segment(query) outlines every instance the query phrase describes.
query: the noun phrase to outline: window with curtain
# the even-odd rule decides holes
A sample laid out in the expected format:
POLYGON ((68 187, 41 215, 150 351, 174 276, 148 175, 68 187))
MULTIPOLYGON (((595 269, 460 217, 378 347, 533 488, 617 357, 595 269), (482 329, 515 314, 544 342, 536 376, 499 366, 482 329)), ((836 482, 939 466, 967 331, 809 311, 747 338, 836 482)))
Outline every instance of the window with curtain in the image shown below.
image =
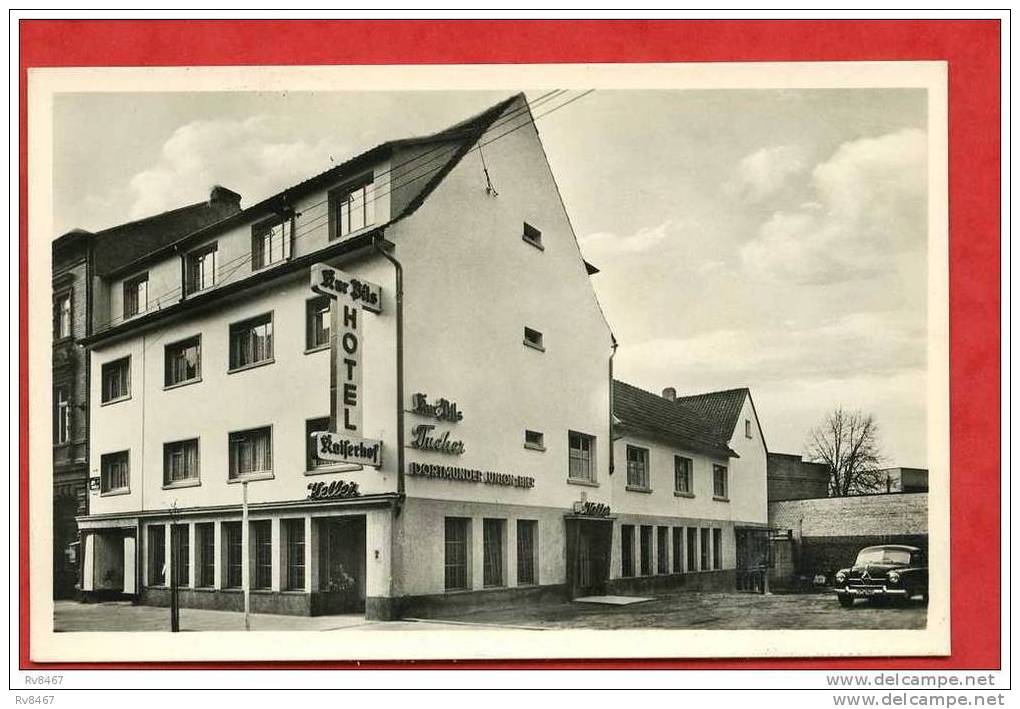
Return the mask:
POLYGON ((114 453, 101 455, 101 492, 110 492, 127 490, 129 486, 129 455, 128 450, 114 453))
POLYGON ((483 519, 483 585, 487 587, 496 587, 505 585, 504 572, 505 538, 505 532, 506 520, 498 519, 483 519))
POLYGON ((185 294, 189 295, 211 287, 216 284, 217 272, 217 243, 212 243, 189 253, 186 258, 185 275, 185 294))
POLYGON ((102 378, 102 402, 107 403, 126 398, 130 395, 130 356, 102 364, 101 374, 102 378))
POLYGON ((628 445, 626 448, 627 472, 627 486, 644 490, 650 489, 649 479, 648 449, 628 445))
POLYGON ((569 451, 569 468, 568 472, 569 478, 590 482, 595 482, 594 447, 596 439, 592 436, 572 431, 568 433, 569 451))
POLYGON ((165 386, 172 386, 199 379, 201 375, 201 336, 197 335, 181 341, 167 345, 165 349, 165 386))
POLYGON ((537 530, 538 524, 536 520, 518 520, 517 525, 517 585, 533 585, 537 583, 536 562, 538 548, 537 539, 537 530))
POLYGON ((444 578, 446 590, 463 590, 469 588, 469 532, 471 519, 448 517, 445 520, 445 539, 444 578))
POLYGON ((272 314, 266 314, 230 326, 230 370, 242 368, 273 359, 273 327, 272 314))
POLYGON ((232 433, 229 436, 228 446, 229 460, 229 479, 236 479, 243 476, 255 474, 267 474, 272 472, 272 439, 270 426, 232 433))
POLYGON ((345 236, 375 223, 375 190, 372 176, 368 175, 359 180, 330 191, 328 196, 329 218, 329 234, 331 240, 345 236))
POLYGON ((674 460, 675 467, 674 472, 674 491, 679 494, 684 495, 689 495, 693 494, 692 478, 693 462, 690 458, 675 455, 674 460))
POLYGON ((164 444, 164 485, 199 480, 199 455, 198 438, 164 444))

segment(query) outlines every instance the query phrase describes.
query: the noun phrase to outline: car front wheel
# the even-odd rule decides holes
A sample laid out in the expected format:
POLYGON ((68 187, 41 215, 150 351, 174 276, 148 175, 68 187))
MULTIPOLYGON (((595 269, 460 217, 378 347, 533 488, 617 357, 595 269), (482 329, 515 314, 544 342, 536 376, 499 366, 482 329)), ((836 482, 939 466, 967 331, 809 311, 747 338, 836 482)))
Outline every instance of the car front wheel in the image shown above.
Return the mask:
POLYGON ((854 598, 846 594, 838 594, 837 598, 838 598, 839 603, 842 607, 847 608, 853 606, 854 602, 854 598))

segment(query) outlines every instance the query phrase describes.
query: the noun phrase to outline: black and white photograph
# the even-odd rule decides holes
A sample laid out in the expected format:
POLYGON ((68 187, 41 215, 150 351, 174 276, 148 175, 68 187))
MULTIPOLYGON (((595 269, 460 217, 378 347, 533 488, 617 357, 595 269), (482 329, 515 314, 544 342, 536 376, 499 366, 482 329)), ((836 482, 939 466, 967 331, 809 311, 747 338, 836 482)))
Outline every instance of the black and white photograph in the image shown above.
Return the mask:
POLYGON ((857 66, 574 67, 486 70, 373 68, 207 70, 142 69, 36 74, 42 120, 34 148, 49 167, 34 175, 49 189, 31 238, 51 245, 31 286, 52 309, 52 339, 34 342, 33 362, 52 382, 32 392, 53 434, 37 443, 52 462, 52 477, 33 479, 33 515, 51 536, 33 540, 38 653, 57 659, 315 659, 491 656, 494 639, 502 656, 926 655, 948 650, 948 388, 945 66, 903 62, 857 66))

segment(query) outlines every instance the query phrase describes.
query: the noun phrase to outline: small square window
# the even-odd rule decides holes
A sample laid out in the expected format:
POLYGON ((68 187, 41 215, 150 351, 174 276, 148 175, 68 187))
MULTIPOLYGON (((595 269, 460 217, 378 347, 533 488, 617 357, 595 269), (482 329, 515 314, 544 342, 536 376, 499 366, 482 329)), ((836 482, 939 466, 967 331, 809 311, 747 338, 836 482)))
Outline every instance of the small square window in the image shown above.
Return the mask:
POLYGON ((103 454, 101 458, 101 492, 105 493, 110 492, 125 491, 129 489, 129 451, 122 451, 117 453, 103 454))
POLYGON ((542 333, 529 327, 524 327, 524 344, 528 346, 544 352, 544 339, 542 333))
POLYGON ((523 225, 523 235, 522 237, 524 241, 540 249, 544 248, 542 242, 542 234, 540 230, 525 222, 523 225))
POLYGON ((541 432, 529 430, 525 430, 525 436, 524 447, 535 450, 543 451, 545 450, 544 441, 544 434, 541 432))

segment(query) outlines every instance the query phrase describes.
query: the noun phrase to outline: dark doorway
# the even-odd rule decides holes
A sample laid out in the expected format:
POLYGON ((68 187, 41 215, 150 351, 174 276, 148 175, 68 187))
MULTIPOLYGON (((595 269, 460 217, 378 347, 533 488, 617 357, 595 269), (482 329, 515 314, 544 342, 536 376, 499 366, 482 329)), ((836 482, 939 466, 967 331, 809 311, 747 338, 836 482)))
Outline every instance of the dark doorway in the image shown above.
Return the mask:
POLYGON ((766 589, 765 579, 770 563, 769 533, 767 529, 737 527, 735 531, 736 543, 736 576, 737 590, 758 593, 764 593, 766 589))
POLYGON ((323 615, 365 612, 366 546, 366 519, 363 515, 317 519, 319 533, 318 582, 316 612, 323 615))
POLYGON ((609 573, 613 524, 611 519, 594 519, 577 516, 566 518, 566 531, 567 581, 571 597, 605 594, 609 573))

